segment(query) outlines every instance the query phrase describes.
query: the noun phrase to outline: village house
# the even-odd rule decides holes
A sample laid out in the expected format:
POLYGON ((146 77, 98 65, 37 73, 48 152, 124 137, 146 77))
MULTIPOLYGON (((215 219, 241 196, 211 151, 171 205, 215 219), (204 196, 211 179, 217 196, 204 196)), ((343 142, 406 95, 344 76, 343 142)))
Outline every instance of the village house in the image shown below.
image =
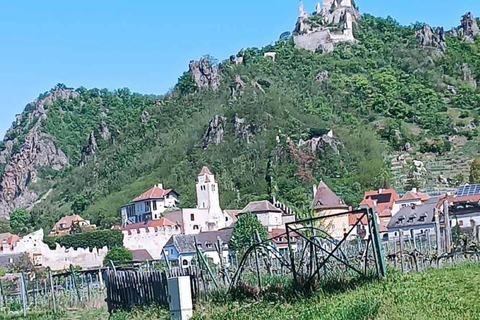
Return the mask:
POLYGON ((84 220, 81 216, 77 215, 66 216, 62 217, 59 221, 55 223, 54 227, 50 230, 50 236, 61 236, 65 235, 70 234, 70 232, 76 228, 79 228, 79 230, 92 230, 96 229, 96 226, 91 224, 89 220, 84 220))
POLYGON ((1 244, 0 251, 3 253, 9 253, 13 250, 15 245, 18 241, 21 238, 17 235, 16 235, 9 233, 1 233, 0 236, 0 246, 1 244))
POLYGON ((378 190, 365 192, 364 197, 362 201, 359 206, 360 209, 375 209, 378 219, 379 228, 379 232, 382 237, 388 237, 388 231, 387 226, 391 218, 400 210, 401 206, 397 202, 400 198, 397 192, 393 189, 380 189, 378 190))
POLYGON ((218 183, 213 174, 205 165, 201 170, 197 177, 196 186, 197 205, 196 208, 186 208, 174 210, 168 210, 163 213, 164 217, 180 226, 184 234, 188 235, 197 234, 206 231, 214 231, 225 228, 234 223, 235 218, 226 212, 222 211, 220 204, 218 183))
POLYGON ((137 223, 149 220, 156 220, 161 218, 163 213, 169 208, 174 208, 179 202, 179 197, 178 193, 171 189, 163 189, 163 184, 158 184, 153 187, 134 199, 128 204, 121 207, 122 221, 122 225, 126 225, 132 223, 137 223))
MULTIPOLYGON (((445 201, 448 202, 451 226, 452 228, 458 226, 463 230, 472 230, 478 237, 480 230, 480 184, 475 184, 473 185, 467 185, 459 187, 455 195, 453 196, 445 196, 440 199, 436 207, 440 209, 445 201)), ((443 215, 441 221, 445 221, 443 215)))
POLYGON ((315 217, 335 215, 337 216, 320 220, 322 224, 317 227, 324 228, 334 239, 342 239, 349 229, 349 216, 348 212, 352 209, 342 200, 322 181, 321 181, 318 186, 313 186, 314 198, 313 206, 314 206, 315 217), (337 215, 342 213, 346 213, 343 215, 337 215))
POLYGON ((419 206, 425 203, 430 200, 431 197, 427 194, 426 193, 418 192, 416 188, 414 188, 414 189, 405 193, 402 197, 395 201, 395 208, 399 208, 399 210, 404 207, 410 206, 414 205, 419 206))
POLYGON ((232 237, 233 229, 231 228, 225 228, 225 229, 214 231, 202 232, 196 235, 186 235, 182 234, 172 236, 164 247, 163 250, 166 258, 174 265, 180 266, 185 268, 190 266, 193 258, 197 255, 197 249, 196 244, 198 245, 198 249, 209 259, 215 264, 219 264, 221 259, 224 264, 229 264, 229 255, 230 253, 229 244, 232 237), (221 249, 221 257, 216 248, 216 244, 220 243, 221 249))
POLYGON ((259 221, 268 231, 272 231, 274 229, 285 229, 285 225, 282 219, 283 211, 275 206, 267 200, 263 200, 261 201, 255 201, 251 202, 245 207, 240 211, 239 215, 247 213, 251 213, 255 215, 259 221))
POLYGON ((437 205, 439 201, 439 198, 431 198, 425 202, 418 205, 415 203, 408 206, 403 206, 398 213, 393 216, 387 225, 388 233, 388 240, 394 240, 398 239, 401 232, 404 239, 411 239, 420 236, 435 235, 435 210, 437 210, 437 205))
MULTIPOLYGON (((286 229, 274 229, 268 232, 268 239, 271 239, 270 243, 285 259, 289 253, 288 240, 288 236, 286 233, 286 229)), ((293 251, 297 249, 298 238, 298 234, 291 234, 290 239, 290 243, 293 251)))

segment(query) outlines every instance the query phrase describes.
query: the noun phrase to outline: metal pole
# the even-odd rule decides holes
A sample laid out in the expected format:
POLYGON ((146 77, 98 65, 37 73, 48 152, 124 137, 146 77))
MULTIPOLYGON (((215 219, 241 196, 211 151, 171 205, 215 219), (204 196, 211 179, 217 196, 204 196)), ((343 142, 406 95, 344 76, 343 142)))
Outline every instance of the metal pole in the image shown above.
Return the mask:
POLYGON ((400 229, 399 232, 400 249, 401 261, 401 268, 402 272, 405 272, 405 266, 404 249, 403 233, 403 229, 400 229))
POLYGON ((440 226, 440 216, 438 210, 434 209, 435 211, 435 230, 436 234, 437 250, 437 260, 442 254, 441 233, 440 226))
POLYGON ((374 208, 372 208, 371 210, 370 208, 371 216, 371 222, 370 224, 373 229, 374 230, 370 230, 370 234, 373 231, 373 245, 376 255, 376 263, 382 277, 386 277, 386 266, 385 257, 383 252, 383 248, 381 244, 380 234, 378 228, 379 225, 377 219, 377 215, 374 208))

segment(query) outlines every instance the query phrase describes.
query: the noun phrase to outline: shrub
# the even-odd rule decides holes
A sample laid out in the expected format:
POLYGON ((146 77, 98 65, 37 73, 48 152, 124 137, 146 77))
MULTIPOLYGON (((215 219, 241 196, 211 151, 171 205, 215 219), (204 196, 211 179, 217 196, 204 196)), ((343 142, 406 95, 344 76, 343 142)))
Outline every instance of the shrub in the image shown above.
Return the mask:
POLYGON ((94 248, 102 248, 106 246, 110 249, 115 247, 119 247, 123 246, 123 233, 119 230, 97 230, 83 233, 64 235, 66 236, 45 237, 44 242, 48 244, 51 249, 54 249, 57 243, 62 246, 75 249, 82 248, 86 249, 87 248, 93 249, 94 248))
POLYGON ((133 260, 133 256, 132 252, 128 250, 124 247, 115 247, 111 249, 110 249, 104 259, 103 263, 104 265, 108 265, 111 260, 115 265, 116 265, 131 261, 133 260))

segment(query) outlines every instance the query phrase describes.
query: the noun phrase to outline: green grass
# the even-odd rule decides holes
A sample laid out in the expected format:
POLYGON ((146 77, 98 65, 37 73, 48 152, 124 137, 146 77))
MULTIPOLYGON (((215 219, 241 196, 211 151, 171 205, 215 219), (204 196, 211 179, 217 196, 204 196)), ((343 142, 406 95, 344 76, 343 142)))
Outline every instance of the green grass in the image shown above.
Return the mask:
MULTIPOLYGON (((363 284, 342 293, 318 293, 309 298, 285 299, 279 299, 275 301, 250 301, 219 303, 204 303, 198 306, 193 320, 243 320, 264 319, 273 320, 277 319, 314 320, 384 320, 417 319, 421 320, 444 319, 480 319, 480 264, 470 264, 404 275, 392 271, 384 281, 363 284)), ((149 308, 128 313, 124 312, 118 313, 109 318, 108 314, 105 309, 92 309, 84 311, 66 311, 57 315, 45 313, 31 314, 25 318, 19 315, 7 317, 0 315, 0 319, 58 320, 75 319, 118 320, 137 320, 168 319, 168 311, 158 308, 149 308)))
POLYGON ((279 319, 351 320, 370 319, 386 320, 407 319, 480 319, 480 304, 478 300, 480 296, 480 265, 476 264, 428 271, 421 273, 404 275, 398 274, 392 274, 384 281, 367 284, 340 294, 318 294, 310 298, 299 299, 288 303, 263 302, 239 303, 231 302, 225 305, 212 305, 200 307, 194 318, 198 320, 203 319, 234 320, 266 319, 270 320, 279 319))

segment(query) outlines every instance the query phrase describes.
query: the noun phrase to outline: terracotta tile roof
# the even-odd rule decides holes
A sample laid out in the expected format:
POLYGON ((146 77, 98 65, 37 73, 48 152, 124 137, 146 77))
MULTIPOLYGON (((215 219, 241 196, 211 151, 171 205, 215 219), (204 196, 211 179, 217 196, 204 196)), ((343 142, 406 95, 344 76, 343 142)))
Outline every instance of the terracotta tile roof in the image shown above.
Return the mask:
POLYGON ((268 201, 266 200, 262 200, 264 201, 258 201, 250 202, 244 209, 243 208, 239 214, 242 214, 250 212, 251 213, 255 213, 276 212, 283 212, 283 211, 276 207, 268 201))
POLYGON ((138 262, 142 262, 155 260, 153 258, 147 250, 143 249, 139 249, 137 250, 132 250, 133 257, 133 261, 138 262))
POLYGON ((400 200, 421 200, 423 203, 431 198, 428 194, 419 192, 408 191, 400 200))
POLYGON ((76 222, 86 221, 81 216, 77 215, 72 215, 70 216, 65 216, 60 219, 55 225, 56 228, 61 229, 69 229, 71 228, 73 223, 76 222))
MULTIPOLYGON (((364 213, 359 213, 355 214, 349 214, 349 225, 351 226, 355 225, 360 218, 363 214, 364 213)), ((361 220, 361 224, 363 225, 367 225, 368 223, 368 219, 366 214, 361 220)))
POLYGON ((200 175, 208 174, 209 175, 213 175, 209 168, 207 166, 203 166, 199 174, 200 175))
POLYGON ((158 199, 162 198, 172 192, 172 189, 168 189, 166 190, 162 189, 157 186, 154 186, 154 187, 148 190, 136 198, 131 201, 133 202, 137 202, 150 199, 158 199))
POLYGON ((461 196, 461 197, 450 196, 444 195, 444 196, 440 198, 437 204, 437 208, 441 208, 441 207, 443 204, 444 200, 447 200, 449 204, 455 203, 470 202, 470 203, 475 202, 479 202, 480 200, 480 195, 461 196))
POLYGON ((121 228, 122 231, 139 230, 137 229, 147 228, 151 228, 151 227, 155 228, 159 228, 168 226, 172 227, 175 226, 175 223, 163 217, 157 220, 150 220, 133 224, 131 224, 121 228))
MULTIPOLYGON (((364 200, 371 200, 376 201, 376 211, 382 214, 386 209, 392 210, 394 202, 398 200, 399 196, 394 189, 382 189, 384 190, 369 191, 365 192, 364 200)), ((386 215, 389 212, 385 212, 386 215)), ((390 215, 391 217, 391 212, 390 215)))
POLYGON ((323 181, 321 181, 316 191, 314 201, 314 205, 315 209, 320 209, 341 208, 349 208, 323 181))
MULTIPOLYGON (((268 232, 268 238, 272 241, 277 244, 282 244, 287 245, 288 243, 286 231, 286 229, 272 229, 272 230, 268 232)), ((291 243, 297 243, 299 235, 294 232, 290 232, 291 238, 291 243)))

